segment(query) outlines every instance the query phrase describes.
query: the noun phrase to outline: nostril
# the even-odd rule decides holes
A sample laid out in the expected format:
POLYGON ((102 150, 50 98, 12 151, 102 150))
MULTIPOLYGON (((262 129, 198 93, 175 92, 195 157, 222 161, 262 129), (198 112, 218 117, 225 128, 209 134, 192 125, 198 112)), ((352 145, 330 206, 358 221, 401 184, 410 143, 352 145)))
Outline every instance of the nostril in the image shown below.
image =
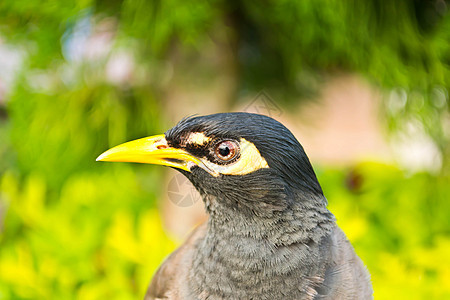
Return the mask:
POLYGON ((156 146, 156 148, 160 150, 161 149, 165 149, 169 147, 166 145, 162 145, 164 144, 156 146))

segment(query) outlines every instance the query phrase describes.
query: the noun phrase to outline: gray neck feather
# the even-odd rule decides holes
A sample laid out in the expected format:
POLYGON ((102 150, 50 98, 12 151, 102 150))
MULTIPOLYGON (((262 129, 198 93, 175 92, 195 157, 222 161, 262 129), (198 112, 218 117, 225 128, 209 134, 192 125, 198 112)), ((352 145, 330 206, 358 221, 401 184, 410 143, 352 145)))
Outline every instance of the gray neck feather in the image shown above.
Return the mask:
POLYGON ((326 201, 322 195, 318 198, 310 197, 290 202, 284 209, 262 214, 255 212, 248 214, 244 207, 228 206, 226 201, 210 196, 205 196, 204 201, 210 215, 206 237, 198 242, 196 251, 190 273, 190 284, 193 288, 191 298, 196 299, 193 295, 201 295, 200 298, 223 299, 288 299, 300 299, 308 294, 308 290, 315 279, 325 272, 325 267, 323 259, 324 244, 328 243, 329 234, 335 225, 333 215, 326 209, 326 201))

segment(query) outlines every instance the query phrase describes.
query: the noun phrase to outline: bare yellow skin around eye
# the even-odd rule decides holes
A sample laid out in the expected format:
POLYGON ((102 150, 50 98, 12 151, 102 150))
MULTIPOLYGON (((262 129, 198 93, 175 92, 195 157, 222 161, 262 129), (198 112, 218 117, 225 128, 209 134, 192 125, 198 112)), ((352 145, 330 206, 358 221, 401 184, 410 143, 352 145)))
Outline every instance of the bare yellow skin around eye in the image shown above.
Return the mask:
POLYGON ((265 159, 261 155, 255 145, 243 138, 240 139, 240 158, 234 162, 230 164, 226 165, 220 165, 213 163, 204 158, 200 160, 210 169, 216 171, 212 175, 217 177, 219 174, 228 175, 245 175, 260 169, 269 167, 265 159))
MULTIPOLYGON (((203 169, 213 176, 217 177, 221 174, 228 175, 245 175, 260 169, 269 167, 266 161, 261 155, 255 145, 242 137, 239 142, 240 155, 238 159, 232 163, 221 165, 211 162, 205 157, 202 158, 196 157, 181 148, 170 147, 164 135, 156 135, 131 141, 117 146, 110 149, 101 154, 96 161, 138 162, 163 165, 178 168, 190 172, 193 166, 197 166, 203 169)), ((207 136, 201 132, 195 132, 190 134, 185 142, 202 146, 210 142, 212 138, 207 136)))

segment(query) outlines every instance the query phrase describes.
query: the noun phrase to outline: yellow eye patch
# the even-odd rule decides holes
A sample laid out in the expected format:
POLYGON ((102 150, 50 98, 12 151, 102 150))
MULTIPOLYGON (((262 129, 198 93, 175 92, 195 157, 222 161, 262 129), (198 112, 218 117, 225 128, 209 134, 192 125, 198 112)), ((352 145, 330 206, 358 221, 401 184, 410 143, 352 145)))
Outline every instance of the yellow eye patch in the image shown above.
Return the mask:
MULTIPOLYGON (((196 156, 182 148, 187 144, 208 147, 213 138, 207 136, 203 133, 199 132, 194 132, 187 136, 180 148, 173 147, 168 144, 164 135, 159 135, 140 139, 128 142, 115 147, 105 152, 98 157, 96 161, 110 161, 133 162, 157 164, 169 166, 181 169, 190 172, 193 166, 197 166, 203 169, 213 176, 217 177, 221 174, 226 175, 243 175, 248 174, 262 168, 269 168, 267 162, 261 155, 255 145, 243 138, 240 139, 239 144, 233 151, 239 151, 239 156, 235 161, 222 165, 212 162, 205 156, 201 157, 196 156)), ((214 150, 214 155, 218 155, 214 150)))
POLYGON ((254 144, 250 142, 243 138, 241 138, 239 143, 240 151, 240 157, 235 162, 226 165, 222 165, 216 164, 210 161, 205 158, 200 159, 207 167, 216 172, 210 174, 217 177, 219 174, 228 175, 244 175, 253 172, 262 168, 269 168, 269 167, 266 161, 261 155, 259 151, 254 144))

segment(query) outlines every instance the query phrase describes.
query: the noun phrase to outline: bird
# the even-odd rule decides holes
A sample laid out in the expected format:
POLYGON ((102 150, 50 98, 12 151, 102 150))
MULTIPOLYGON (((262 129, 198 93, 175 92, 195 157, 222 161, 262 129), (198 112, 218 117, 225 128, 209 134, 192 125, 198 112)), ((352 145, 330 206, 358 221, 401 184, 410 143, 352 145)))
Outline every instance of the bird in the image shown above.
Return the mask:
POLYGON ((291 132, 283 124, 268 116, 244 112, 188 116, 163 134, 134 140, 109 149, 98 157, 96 161, 135 162, 168 166, 178 170, 187 177, 202 197, 208 217, 207 221, 195 229, 183 244, 166 258, 154 275, 145 296, 145 300, 162 299, 373 299, 373 291, 369 272, 342 230, 337 226, 335 216, 327 209, 327 201, 309 159, 302 146, 291 132))

